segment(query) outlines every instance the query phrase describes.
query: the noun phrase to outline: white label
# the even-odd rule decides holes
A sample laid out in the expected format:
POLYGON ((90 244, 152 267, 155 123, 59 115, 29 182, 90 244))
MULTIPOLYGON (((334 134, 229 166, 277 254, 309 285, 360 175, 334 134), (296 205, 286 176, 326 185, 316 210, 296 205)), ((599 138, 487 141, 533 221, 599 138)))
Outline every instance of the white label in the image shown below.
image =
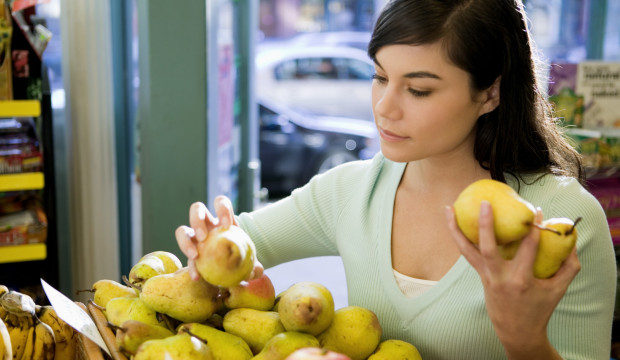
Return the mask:
POLYGON ((41 279, 43 289, 47 296, 51 304, 59 317, 71 326, 77 331, 84 335, 94 342, 100 347, 109 355, 111 356, 111 354, 91 317, 81 308, 71 300, 43 280, 41 279))

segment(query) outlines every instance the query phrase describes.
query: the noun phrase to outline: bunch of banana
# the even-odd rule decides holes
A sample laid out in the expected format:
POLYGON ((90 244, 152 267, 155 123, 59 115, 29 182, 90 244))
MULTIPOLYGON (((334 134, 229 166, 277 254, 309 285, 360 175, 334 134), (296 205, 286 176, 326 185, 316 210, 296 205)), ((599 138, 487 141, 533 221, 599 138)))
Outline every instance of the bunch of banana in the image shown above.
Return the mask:
POLYGON ((10 336, 8 329, 5 323, 3 318, 0 318, 0 360, 12 360, 13 356, 12 352, 12 348, 10 336))
POLYGON ((35 312, 36 306, 34 302, 30 296, 14 291, 5 291, 5 287, 0 288, 0 314, 3 323, 7 328, 9 341, 5 341, 3 336, 3 349, 5 358, 8 351, 6 344, 10 344, 13 359, 33 359, 50 360, 54 359, 55 353, 55 343, 54 332, 51 327, 38 319, 35 312))
POLYGON ((37 308, 37 316, 40 321, 50 326, 53 331, 55 339, 55 359, 76 359, 79 352, 78 345, 78 334, 74 329, 58 316, 55 310, 52 306, 42 306, 37 308))

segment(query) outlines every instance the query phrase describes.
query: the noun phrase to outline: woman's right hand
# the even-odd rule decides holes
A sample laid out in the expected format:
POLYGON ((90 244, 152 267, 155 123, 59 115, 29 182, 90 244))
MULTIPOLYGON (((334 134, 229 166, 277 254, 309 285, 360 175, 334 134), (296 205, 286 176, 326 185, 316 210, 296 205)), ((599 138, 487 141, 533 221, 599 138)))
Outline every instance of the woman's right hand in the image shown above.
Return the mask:
MULTIPOLYGON (((218 227, 222 227, 227 228, 232 225, 238 225, 234 217, 234 213, 231 201, 226 196, 220 195, 214 201, 214 206, 217 218, 213 216, 203 202, 195 202, 190 207, 189 215, 190 225, 188 226, 183 225, 178 227, 175 232, 175 236, 180 249, 188 258, 188 266, 191 278, 194 280, 199 280, 200 276, 195 266, 195 260, 198 256, 197 243, 206 239, 209 232, 218 227)), ((264 269, 262 265, 257 260, 253 271, 249 278, 261 277, 264 269)))

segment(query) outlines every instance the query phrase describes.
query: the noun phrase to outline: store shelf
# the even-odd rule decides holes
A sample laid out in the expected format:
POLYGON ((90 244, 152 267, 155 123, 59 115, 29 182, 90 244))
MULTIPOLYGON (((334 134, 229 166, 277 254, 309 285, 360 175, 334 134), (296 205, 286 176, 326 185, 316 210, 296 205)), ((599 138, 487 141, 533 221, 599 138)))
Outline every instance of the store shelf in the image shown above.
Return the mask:
POLYGON ((11 245, 9 246, 0 246, 0 263, 7 263, 29 261, 44 260, 47 256, 47 248, 45 243, 39 243, 37 244, 11 245))
POLYGON ((44 185, 44 174, 41 172, 33 172, 31 173, 26 173, 10 174, 0 175, 0 192, 16 191, 33 190, 43 189, 44 185))
POLYGON ((12 101, 0 101, 0 118, 13 117, 37 117, 41 115, 41 106, 39 101, 35 100, 14 100, 12 101))

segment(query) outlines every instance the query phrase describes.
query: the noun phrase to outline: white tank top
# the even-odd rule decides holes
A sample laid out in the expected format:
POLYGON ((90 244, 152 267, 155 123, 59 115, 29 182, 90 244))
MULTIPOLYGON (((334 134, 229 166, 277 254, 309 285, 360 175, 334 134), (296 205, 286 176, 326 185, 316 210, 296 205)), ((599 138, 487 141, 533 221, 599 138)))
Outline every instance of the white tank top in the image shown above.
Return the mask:
POLYGON ((418 296, 422 294, 434 286, 438 282, 436 281, 415 278, 404 275, 393 269, 393 272, 397 283, 400 289, 407 298, 413 298, 418 296))

